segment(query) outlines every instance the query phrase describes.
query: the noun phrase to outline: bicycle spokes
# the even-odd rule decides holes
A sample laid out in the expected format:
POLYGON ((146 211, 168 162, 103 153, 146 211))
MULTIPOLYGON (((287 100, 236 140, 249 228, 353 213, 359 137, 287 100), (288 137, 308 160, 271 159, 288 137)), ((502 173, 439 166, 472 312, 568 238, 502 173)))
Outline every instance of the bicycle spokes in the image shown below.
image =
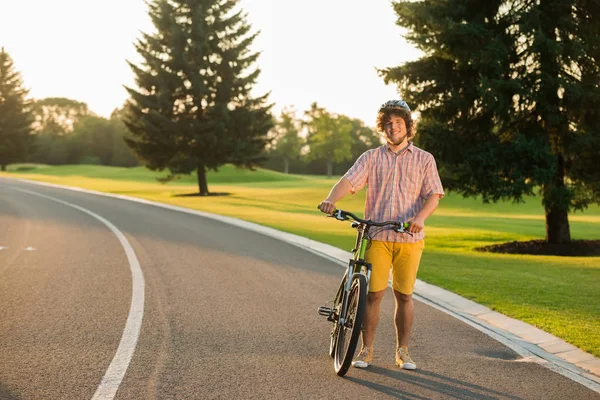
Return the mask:
POLYGON ((350 366, 355 353, 362 326, 362 321, 366 306, 367 285, 366 278, 363 274, 355 274, 352 278, 352 283, 346 299, 347 303, 339 317, 340 326, 337 331, 337 341, 335 350, 334 365, 336 371, 339 376, 344 376, 350 366))

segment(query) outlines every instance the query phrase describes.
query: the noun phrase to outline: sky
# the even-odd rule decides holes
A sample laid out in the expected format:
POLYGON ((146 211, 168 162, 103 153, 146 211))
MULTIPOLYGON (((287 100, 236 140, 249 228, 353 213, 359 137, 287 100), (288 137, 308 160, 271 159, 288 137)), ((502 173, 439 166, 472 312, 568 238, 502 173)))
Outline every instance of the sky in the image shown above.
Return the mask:
MULTIPOLYGON (((253 31, 261 31, 253 46, 253 50, 262 53, 256 64, 262 71, 252 94, 259 95, 269 92, 274 112, 278 115, 284 107, 293 107, 300 113, 307 110, 314 101, 329 111, 360 119, 370 126, 374 126, 377 107, 387 100, 400 97, 395 85, 385 85, 375 69, 393 67, 418 58, 421 53, 402 38, 402 29, 395 24, 396 16, 389 0, 243 0, 240 4, 247 15, 253 31)), ((0 47, 5 47, 32 98, 65 97, 85 102, 94 113, 108 117, 115 108, 121 107, 128 97, 123 85, 134 86, 134 76, 126 61, 141 62, 133 43, 141 36, 139 32, 153 32, 153 27, 147 12, 147 6, 143 0, 38 0, 20 1, 0 0, 0 47)))

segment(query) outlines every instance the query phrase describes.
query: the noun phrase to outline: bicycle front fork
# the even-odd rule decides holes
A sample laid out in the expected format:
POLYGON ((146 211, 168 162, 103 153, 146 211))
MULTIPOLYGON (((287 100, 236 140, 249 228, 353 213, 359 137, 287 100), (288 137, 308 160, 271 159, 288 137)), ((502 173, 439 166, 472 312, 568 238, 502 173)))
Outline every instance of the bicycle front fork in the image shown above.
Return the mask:
MULTIPOLYGON (((352 260, 349 261, 345 282, 342 293, 341 286, 333 303, 340 302, 340 307, 339 314, 336 313, 334 308, 326 304, 318 307, 318 314, 327 317, 328 321, 332 322, 338 319, 338 315, 345 315, 345 312, 347 295, 350 291, 352 283, 352 276, 356 273, 364 272, 368 283, 370 279, 371 271, 372 267, 370 263, 367 263, 363 260, 352 260)), ((340 323, 344 324, 343 317, 340 323)))

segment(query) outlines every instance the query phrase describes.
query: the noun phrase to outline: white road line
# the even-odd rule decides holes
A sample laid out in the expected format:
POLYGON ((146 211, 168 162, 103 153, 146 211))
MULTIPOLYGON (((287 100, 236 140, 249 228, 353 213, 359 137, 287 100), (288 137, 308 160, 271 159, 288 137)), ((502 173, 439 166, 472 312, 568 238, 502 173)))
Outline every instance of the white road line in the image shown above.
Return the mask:
POLYGON ((142 324, 144 309, 145 286, 143 274, 138 260, 132 247, 123 233, 110 222, 104 218, 84 208, 59 199, 23 189, 13 188, 15 190, 51 200, 73 208, 89 215, 103 223, 106 226, 116 235, 124 249, 129 262, 132 278, 132 296, 130 309, 125 328, 115 355, 95 393, 92 400, 112 400, 115 396, 118 389, 124 377, 133 356, 138 340, 142 324))

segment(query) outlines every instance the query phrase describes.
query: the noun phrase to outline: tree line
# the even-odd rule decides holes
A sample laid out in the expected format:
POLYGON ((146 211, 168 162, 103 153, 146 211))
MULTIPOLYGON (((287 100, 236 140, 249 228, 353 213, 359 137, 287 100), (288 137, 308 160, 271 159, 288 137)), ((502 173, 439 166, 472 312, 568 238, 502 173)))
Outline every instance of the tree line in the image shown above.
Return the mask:
POLYGON ((33 126, 35 137, 31 147, 31 151, 26 161, 53 165, 74 164, 90 164, 110 166, 130 167, 139 165, 134 153, 125 143, 124 138, 131 135, 123 123, 120 110, 116 109, 108 119, 93 114, 85 103, 65 98, 46 98, 34 102, 32 108, 34 120, 33 126))
POLYGON ((137 158, 131 149, 126 145, 125 138, 131 135, 124 124, 121 110, 116 109, 108 119, 99 116, 90 111, 86 103, 66 98, 47 98, 35 100, 29 98, 20 75, 14 68, 13 61, 3 47, 0 51, 0 169, 4 172, 9 164, 20 162, 39 163, 52 165, 75 164, 92 164, 128 167, 139 165, 137 158))
MULTIPOLYGON (((415 142, 437 158, 444 186, 465 196, 479 196, 485 201, 511 200, 518 202, 528 195, 539 194, 545 209, 547 240, 553 244, 571 241, 568 214, 600 201, 600 106, 600 9, 596 0, 473 0, 392 2, 397 23, 407 31, 405 38, 424 53, 418 60, 378 70, 384 82, 395 84, 405 100, 420 114, 415 142)), ((137 81, 135 87, 127 87, 130 97, 119 114, 129 133, 121 136, 141 164, 153 170, 169 172, 169 177, 192 173, 197 174, 199 195, 209 195, 206 170, 216 170, 227 162, 247 169, 266 164, 284 171, 341 173, 363 148, 379 145, 375 134, 352 118, 328 112, 315 104, 298 119, 287 111, 275 119, 268 93, 254 95, 252 90, 261 71, 256 65, 259 55, 250 48, 257 36, 237 0, 149 0, 148 5, 155 32, 141 34, 135 48, 144 61, 130 65, 137 81)), ((26 158, 34 119, 18 74, 14 72, 10 58, 3 50, 0 54, 0 165, 4 166, 26 158)), ((101 151, 91 154, 70 154, 71 160, 92 157, 96 160, 107 160, 101 151)), ((89 119, 86 137, 90 139, 93 123, 89 119)), ((395 38, 388 38, 391 52, 395 38)))
MULTIPOLYGON (((66 98, 49 98, 29 100, 21 96, 26 93, 20 80, 14 80, 13 97, 21 97, 22 111, 12 115, 13 124, 22 123, 20 133, 13 136, 12 144, 21 140, 23 149, 28 149, 18 156, 11 147, 0 153, 0 161, 6 160, 3 169, 11 162, 24 162, 54 165, 83 164, 128 167, 141 165, 133 149, 127 144, 126 139, 131 141, 134 137, 124 122, 125 109, 115 109, 108 119, 93 113, 86 103, 66 98)), ((356 158, 363 152, 380 144, 380 135, 361 121, 344 115, 332 113, 314 103, 299 117, 293 109, 286 108, 273 121, 273 128, 267 133, 264 167, 287 173, 326 175, 340 174, 347 170, 356 158)), ((5 70, 11 69, 12 61, 2 49, 0 60, 4 60, 5 70)), ((8 121, 10 108, 0 106, 0 119, 8 121)))
POLYGON ((358 119, 331 112, 315 103, 299 117, 293 109, 285 108, 275 120, 275 126, 270 135, 272 140, 269 149, 269 158, 265 165, 267 168, 287 173, 323 175, 331 176, 343 174, 364 151, 379 146, 382 139, 381 135, 358 119))

